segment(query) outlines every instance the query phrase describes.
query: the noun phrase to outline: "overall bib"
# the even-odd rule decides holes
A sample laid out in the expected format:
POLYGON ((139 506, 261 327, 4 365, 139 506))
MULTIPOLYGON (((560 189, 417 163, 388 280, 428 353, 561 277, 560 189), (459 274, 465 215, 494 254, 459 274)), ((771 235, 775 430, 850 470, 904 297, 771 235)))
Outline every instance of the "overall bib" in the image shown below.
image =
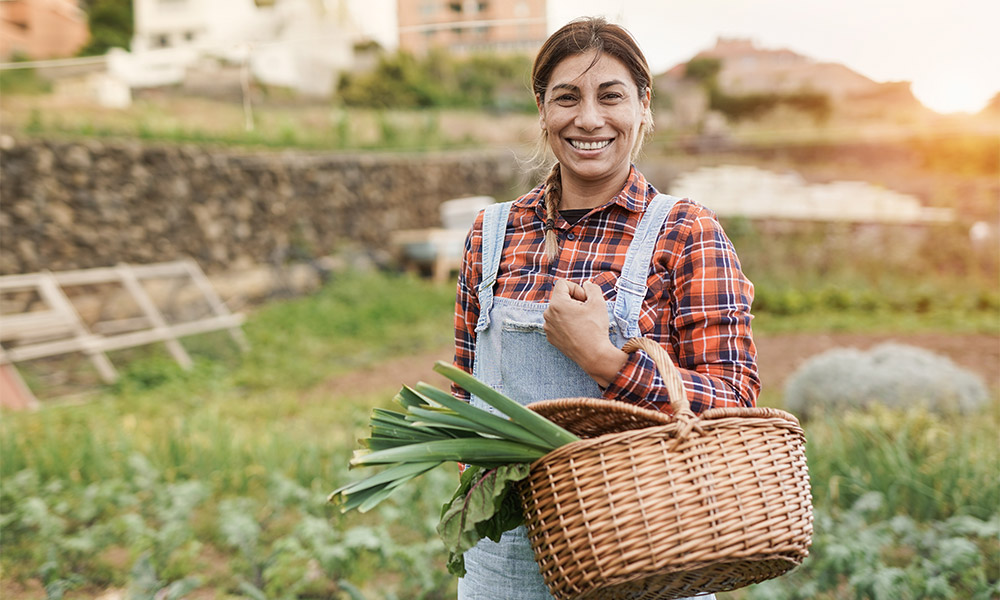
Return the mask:
MULTIPOLYGON (((502 253, 510 206, 509 202, 490 206, 485 210, 483 226, 483 280, 477 291, 480 305, 473 373, 477 378, 522 404, 549 399, 576 397, 600 398, 602 393, 598 385, 578 365, 549 343, 545 336, 543 314, 548 304, 494 297, 493 290, 502 253)), ((458 600, 553 600, 539 570, 524 525, 503 534, 499 544, 485 538, 464 554, 467 575, 458 581, 458 600)), ((667 215, 676 198, 660 194, 649 204, 627 252, 623 269, 616 285, 616 299, 608 305, 611 341, 620 349, 628 338, 640 335, 638 322, 654 247, 667 215)), ((497 414, 496 410, 474 396, 471 404, 497 414)))

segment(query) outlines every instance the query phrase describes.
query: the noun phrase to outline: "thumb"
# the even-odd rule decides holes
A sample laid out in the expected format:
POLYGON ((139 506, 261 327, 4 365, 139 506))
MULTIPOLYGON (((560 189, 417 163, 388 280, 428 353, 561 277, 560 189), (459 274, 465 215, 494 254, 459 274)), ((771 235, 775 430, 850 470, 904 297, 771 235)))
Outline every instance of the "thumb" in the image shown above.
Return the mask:
POLYGON ((596 301, 604 302, 604 296, 603 289, 597 284, 589 280, 583 283, 583 289, 586 294, 587 302, 596 301))

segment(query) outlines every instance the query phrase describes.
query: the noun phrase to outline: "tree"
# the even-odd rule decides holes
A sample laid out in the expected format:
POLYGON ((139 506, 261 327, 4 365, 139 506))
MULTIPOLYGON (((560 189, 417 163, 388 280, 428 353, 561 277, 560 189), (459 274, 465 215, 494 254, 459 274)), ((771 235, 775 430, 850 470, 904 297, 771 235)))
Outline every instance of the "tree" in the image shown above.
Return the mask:
POLYGON ((721 69, 722 65, 721 61, 717 58, 703 57, 691 59, 686 65, 684 77, 702 83, 708 90, 716 86, 717 76, 721 69))
POLYGON ((530 70, 530 57, 484 54, 456 57, 439 48, 419 58, 404 50, 381 56, 377 65, 370 73, 341 73, 337 89, 340 100, 347 106, 382 108, 466 107, 505 110, 533 110, 534 104, 524 92, 527 75, 530 70))
POLYGON ((87 13, 90 32, 90 39, 85 47, 78 53, 83 56, 102 55, 112 47, 129 48, 134 28, 132 0, 88 0, 83 3, 83 8, 87 13))

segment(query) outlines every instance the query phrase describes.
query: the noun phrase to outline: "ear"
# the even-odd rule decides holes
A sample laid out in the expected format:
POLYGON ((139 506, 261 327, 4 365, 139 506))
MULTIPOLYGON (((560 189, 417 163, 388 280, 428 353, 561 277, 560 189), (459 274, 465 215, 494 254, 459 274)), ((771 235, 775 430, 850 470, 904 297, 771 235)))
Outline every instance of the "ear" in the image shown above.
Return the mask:
POLYGON ((651 102, 651 87, 646 87, 642 94, 641 101, 643 107, 647 112, 650 108, 651 102))
POLYGON ((540 126, 543 131, 546 130, 545 118, 544 111, 544 105, 541 94, 536 94, 535 97, 537 109, 538 109, 540 126))

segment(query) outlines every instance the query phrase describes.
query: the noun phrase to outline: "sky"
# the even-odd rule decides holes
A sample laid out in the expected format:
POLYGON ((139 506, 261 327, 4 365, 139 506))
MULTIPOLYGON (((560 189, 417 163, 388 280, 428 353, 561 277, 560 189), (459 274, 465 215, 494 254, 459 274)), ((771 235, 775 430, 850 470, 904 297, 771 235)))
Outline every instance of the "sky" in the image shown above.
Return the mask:
MULTIPOLYGON (((761 48, 786 48, 821 62, 839 62, 876 81, 910 81, 916 98, 937 112, 978 112, 1000 89, 1000 0, 549 0, 547 17, 550 32, 578 16, 601 15, 626 27, 637 38, 655 74, 663 71, 714 45, 718 36, 750 38, 761 48)), ((362 27, 386 47, 396 48, 395 13, 396 0, 349 0, 363 14, 362 27)))

